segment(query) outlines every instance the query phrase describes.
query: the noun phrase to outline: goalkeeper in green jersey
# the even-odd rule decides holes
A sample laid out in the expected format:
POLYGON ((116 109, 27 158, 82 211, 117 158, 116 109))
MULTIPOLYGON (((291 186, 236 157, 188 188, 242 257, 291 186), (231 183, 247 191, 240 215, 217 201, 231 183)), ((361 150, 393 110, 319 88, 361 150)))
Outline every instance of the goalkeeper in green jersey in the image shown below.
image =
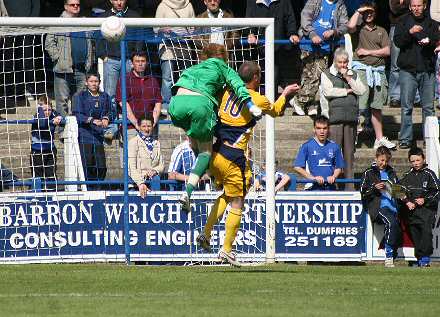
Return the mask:
POLYGON ((184 129, 190 139, 192 147, 197 156, 195 165, 192 169, 188 179, 185 192, 178 198, 183 210, 190 213, 190 197, 200 178, 208 169, 212 151, 212 144, 215 127, 217 123, 217 113, 219 101, 226 87, 230 88, 241 102, 240 106, 247 106, 254 117, 260 118, 262 114, 261 109, 254 105, 245 84, 236 72, 226 64, 227 60, 227 51, 223 45, 210 43, 202 50, 201 57, 202 62, 185 70, 172 89, 173 96, 169 108, 169 113, 174 125, 184 129))

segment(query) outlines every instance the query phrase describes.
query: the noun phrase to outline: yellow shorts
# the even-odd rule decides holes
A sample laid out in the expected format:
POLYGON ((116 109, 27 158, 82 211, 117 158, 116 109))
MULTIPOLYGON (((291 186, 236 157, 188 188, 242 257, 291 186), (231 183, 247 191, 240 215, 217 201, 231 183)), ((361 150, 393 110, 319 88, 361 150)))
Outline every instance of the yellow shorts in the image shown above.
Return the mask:
POLYGON ((215 146, 210 165, 210 173, 214 178, 216 187, 219 188, 223 187, 226 196, 231 197, 244 197, 247 193, 250 187, 251 179, 252 175, 248 160, 246 158, 243 150, 235 148, 223 144, 217 148, 215 146))

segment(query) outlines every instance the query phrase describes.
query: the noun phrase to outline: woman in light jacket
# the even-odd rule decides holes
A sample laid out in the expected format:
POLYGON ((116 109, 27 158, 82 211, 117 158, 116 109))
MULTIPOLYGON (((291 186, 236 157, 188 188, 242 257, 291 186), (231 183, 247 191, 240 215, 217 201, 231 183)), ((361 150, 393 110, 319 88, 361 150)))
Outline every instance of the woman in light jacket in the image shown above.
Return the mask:
POLYGON ((140 197, 145 198, 146 194, 150 189, 147 187, 146 182, 151 180, 151 189, 156 190, 160 190, 160 175, 164 169, 164 164, 160 149, 160 143, 152 137, 154 120, 151 115, 148 115, 139 119, 138 123, 140 130, 137 135, 128 142, 128 155, 129 175, 139 188, 140 197))

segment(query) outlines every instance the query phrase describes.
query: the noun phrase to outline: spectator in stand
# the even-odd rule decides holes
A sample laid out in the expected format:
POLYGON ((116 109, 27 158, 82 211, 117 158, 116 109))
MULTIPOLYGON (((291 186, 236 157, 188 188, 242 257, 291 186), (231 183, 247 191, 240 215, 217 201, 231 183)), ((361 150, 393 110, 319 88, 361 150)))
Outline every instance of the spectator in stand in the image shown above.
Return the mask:
POLYGON ((423 0, 411 0, 410 5, 411 14, 402 18, 397 26, 394 39, 396 44, 400 49, 400 54, 398 58, 397 63, 400 69, 399 77, 401 101, 401 127, 399 137, 399 147, 403 149, 410 148, 413 141, 412 114, 417 89, 419 90, 422 109, 423 125, 427 116, 435 115, 433 102, 434 96, 436 55, 434 51, 440 39, 438 23, 428 17, 425 11, 426 5, 423 0))
MULTIPOLYGON (((87 39, 86 32, 75 32, 67 34, 48 34, 45 43, 45 48, 53 62, 54 80, 54 92, 57 112, 64 117, 70 114, 69 103, 74 93, 82 91, 85 87, 86 72, 90 71, 94 63, 93 47, 90 39, 87 39)), ((64 10, 60 16, 64 18, 72 18, 79 17, 80 11, 80 0, 64 0, 64 10)))
MULTIPOLYGON (((89 73, 86 77, 86 83, 87 89, 75 94, 73 98, 72 114, 75 115, 78 123, 78 139, 85 178, 86 180, 91 181, 104 180, 107 172, 103 140, 104 129, 108 127, 109 123, 109 118, 111 98, 107 93, 99 91, 100 78, 98 74, 94 73, 89 73)), ((89 188, 99 189, 101 186, 89 186, 89 188)))
POLYGON ((385 267, 394 267, 394 260, 397 255, 397 250, 401 243, 402 238, 402 234, 397 216, 397 207, 395 199, 391 195, 392 184, 396 184, 398 180, 394 169, 389 165, 391 157, 391 152, 386 146, 380 146, 376 151, 376 155, 375 162, 369 168, 364 171, 361 182, 361 194, 364 205, 368 212, 372 222, 377 222, 385 226, 384 231, 385 267))
MULTIPOLYGON (((104 91, 111 97, 115 96, 117 83, 120 76, 121 66, 121 61, 120 42, 109 42, 103 39, 102 39, 97 42, 97 56, 103 60, 104 64, 103 74, 104 78, 104 91)), ((111 9, 104 12, 101 17, 105 17, 114 16, 126 18, 139 18, 140 16, 137 12, 127 7, 127 0, 110 0, 112 7, 111 9)), ((143 43, 139 41, 139 42, 130 41, 128 44, 127 57, 134 51, 141 51, 143 47, 143 43)), ((127 73, 130 69, 130 65, 127 62, 127 73)), ((111 110, 115 112, 115 109, 111 110)))
POLYGON ((387 102, 387 81, 385 71, 385 58, 390 55, 390 45, 388 35, 385 29, 375 24, 376 10, 376 5, 372 2, 365 2, 361 6, 352 16, 347 26, 352 36, 352 40, 354 51, 352 67, 357 73, 365 87, 367 87, 366 92, 359 97, 359 102, 360 114, 368 121, 371 114, 371 122, 375 132, 376 138, 374 144, 375 149, 382 145, 392 149, 396 149, 396 144, 392 143, 383 135, 382 116, 382 108, 387 102), (360 19, 361 24, 357 24, 360 19))
MULTIPOLYGON (((232 49, 234 44, 234 40, 238 40, 239 36, 238 32, 234 31, 225 32, 225 29, 222 27, 210 27, 212 28, 203 29, 199 31, 203 34, 207 34, 202 36, 204 41, 208 43, 214 43, 218 44, 225 45, 227 50, 232 49)), ((214 19, 229 18, 233 18, 234 16, 232 13, 226 10, 222 10, 220 7, 221 0, 204 0, 204 4, 206 5, 206 10, 197 16, 197 18, 209 18, 214 19)), ((230 54, 230 60, 231 58, 233 54, 230 54)))
MULTIPOLYGON (((55 146, 54 139, 55 127, 64 124, 64 118, 52 109, 50 101, 46 96, 41 96, 38 100, 37 112, 34 117, 34 121, 31 128, 31 151, 30 160, 33 178, 40 178, 44 181, 56 181, 56 164, 57 150, 55 146)), ((48 185, 44 183, 43 189, 53 189, 57 187, 54 185, 48 185)))
MULTIPOLYGON (((290 178, 288 174, 278 170, 277 167, 279 163, 276 160, 275 165, 276 170, 275 175, 275 193, 276 193, 281 190, 290 182, 290 178)), ((265 166, 263 166, 263 170, 256 175, 255 180, 254 186, 256 190, 261 191, 265 190, 266 186, 266 175, 265 166)))
MULTIPOLYGON (((164 114, 168 111, 169 104, 171 99, 171 88, 173 84, 173 71, 178 67, 177 62, 177 58, 189 58, 189 54, 188 47, 183 47, 175 50, 174 52, 163 44, 159 44, 159 54, 162 74, 161 95, 162 93, 164 114), (176 54, 180 54, 181 52, 183 56, 176 56, 176 54)), ((155 17, 158 18, 195 18, 195 12, 189 0, 162 0, 157 9, 155 17)), ((180 34, 178 35, 188 34, 192 32, 191 28, 185 27, 162 27, 156 30, 159 36, 170 37, 174 34, 180 34)))
POLYGON ((303 64, 303 69, 301 81, 302 88, 294 98, 292 102, 297 113, 303 114, 302 108, 307 110, 309 116, 318 115, 318 103, 317 98, 320 80, 320 76, 328 66, 330 57, 337 40, 339 40, 347 31, 347 25, 348 20, 347 11, 343 0, 308 0, 301 14, 301 25, 299 33, 301 38, 310 42, 300 45, 302 52, 301 57, 303 64))
POLYGON ((395 43, 394 38, 396 27, 402 17, 403 17, 409 13, 410 0, 389 0, 390 12, 389 10, 390 30, 390 39, 391 43, 390 60, 389 88, 390 107, 400 107, 400 96, 399 73, 399 68, 397 65, 397 60, 399 55, 400 49, 395 43))
POLYGON ((152 181, 151 185, 151 189, 156 190, 160 190, 160 175, 164 169, 164 164, 160 148, 160 143, 152 137, 154 120, 151 115, 147 115, 147 116, 139 118, 138 123, 140 129, 136 137, 133 137, 128 144, 128 161, 129 175, 138 187, 141 198, 145 198, 146 194, 149 190, 146 183, 148 181, 152 181))
MULTIPOLYGON (((152 116, 153 120, 153 127, 154 129, 153 136, 156 140, 158 136, 158 125, 162 104, 162 98, 160 92, 160 87, 157 79, 147 74, 148 61, 146 52, 142 51, 138 52, 134 52, 131 56, 131 60, 133 68, 126 76, 127 117, 131 123, 128 128, 128 137, 130 138, 136 136, 139 129, 138 122, 139 118, 148 116, 152 116)), ((121 83, 119 79, 117 87, 116 100, 122 108, 121 83)))
POLYGON ((294 163, 294 170, 303 177, 315 181, 310 189, 313 190, 336 190, 335 181, 340 175, 345 165, 341 150, 338 144, 328 139, 329 131, 329 119, 323 116, 317 116, 314 120, 314 137, 309 140, 300 147, 294 163))
MULTIPOLYGON (((112 8, 112 1, 106 0, 82 0, 82 8, 85 12, 81 11, 87 16, 99 16, 112 8)), ((128 7, 132 10, 138 12, 140 15, 141 9, 141 0, 127 0, 126 3, 128 7)), ((154 2, 151 0, 145 0, 143 1, 154 2)))
MULTIPOLYGON (((299 57, 299 50, 297 46, 299 39, 296 20, 290 0, 269 0, 265 1, 259 0, 247 0, 246 15, 247 18, 262 18, 273 17, 275 20, 275 40, 289 40, 289 44, 275 45, 275 87, 281 86, 282 88, 299 81, 300 64, 299 57)), ((248 44, 258 44, 257 34, 248 34, 248 44)))
POLYGON ((411 165, 411 169, 403 176, 401 182, 408 190, 402 201, 408 212, 408 221, 409 229, 414 246, 415 256, 418 261, 418 266, 423 267, 430 266, 430 257, 433 252, 433 235, 432 231, 435 221, 435 217, 438 208, 440 184, 438 179, 433 171, 426 166, 423 150, 419 148, 411 148, 408 153, 408 159, 411 165))
MULTIPOLYGON (((342 48, 337 48, 334 54, 333 65, 321 74, 321 87, 322 93, 328 103, 329 107, 330 137, 341 146, 346 164, 344 171, 345 178, 353 178, 354 174, 353 169, 355 146, 359 108, 358 103, 358 96, 364 94, 366 89, 356 72, 348 69, 348 53, 342 48)), ((354 190, 354 184, 350 183, 344 187, 348 190, 354 190)))
POLYGON ((168 171, 168 180, 175 180, 179 182, 179 184, 175 190, 184 190, 185 186, 185 182, 187 181, 191 171, 192 166, 195 161, 195 155, 193 150, 192 150, 189 138, 185 135, 185 140, 181 143, 173 150, 170 161, 168 171))
MULTIPOLYGON (((185 141, 176 146, 172 153, 168 169, 168 180, 175 180, 179 183, 177 187, 169 186, 175 190, 185 190, 185 183, 188 179, 191 172, 191 169, 194 163, 196 158, 193 150, 191 146, 189 138, 185 135, 185 141)), ((199 182, 199 188, 204 188, 204 182, 209 180, 209 176, 206 174, 201 178, 201 182, 199 182)))

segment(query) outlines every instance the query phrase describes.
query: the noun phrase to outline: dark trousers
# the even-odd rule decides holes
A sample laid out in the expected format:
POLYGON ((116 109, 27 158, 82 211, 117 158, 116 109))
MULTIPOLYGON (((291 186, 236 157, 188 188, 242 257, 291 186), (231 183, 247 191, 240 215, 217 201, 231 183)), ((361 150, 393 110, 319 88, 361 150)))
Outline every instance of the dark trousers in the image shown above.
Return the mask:
MULTIPOLYGON (((344 159, 346 163, 346 167, 344 169, 344 178, 354 178, 354 159, 356 135, 357 131, 357 124, 353 122, 354 123, 348 123, 334 124, 330 125, 330 138, 334 141, 341 147, 344 159)), ((345 190, 354 190, 354 184, 350 183, 345 185, 345 190)))
POLYGON ((390 245, 395 251, 401 245, 402 239, 402 233, 399 222, 397 218, 397 214, 396 214, 388 208, 379 208, 378 215, 376 219, 377 222, 382 224, 385 226, 384 231, 384 243, 390 245))
POLYGON ((421 208, 419 207, 412 211, 409 211, 408 224, 412 240, 414 244, 415 256, 418 259, 425 256, 431 256, 433 252, 433 236, 432 231, 433 225, 435 221, 435 214, 433 211, 426 208, 421 208))
POLYGON ((55 148, 53 151, 36 151, 32 150, 31 152, 30 161, 32 172, 34 178, 41 178, 42 180, 43 189, 56 189, 56 184, 47 185, 45 181, 56 181, 56 156, 57 152, 55 148))
MULTIPOLYGON (((90 181, 96 181, 105 179, 107 170, 106 165, 106 161, 104 147, 103 145, 89 144, 79 144, 82 163, 83 165, 85 180, 90 181)), ((99 185, 88 185, 87 187, 90 189, 99 189, 104 187, 99 185)))
POLYGON ((300 57, 301 53, 297 46, 293 46, 290 48, 282 47, 275 51, 275 91, 277 94, 277 87, 280 86, 284 88, 286 86, 295 83, 301 83, 301 73, 302 63, 300 57))

